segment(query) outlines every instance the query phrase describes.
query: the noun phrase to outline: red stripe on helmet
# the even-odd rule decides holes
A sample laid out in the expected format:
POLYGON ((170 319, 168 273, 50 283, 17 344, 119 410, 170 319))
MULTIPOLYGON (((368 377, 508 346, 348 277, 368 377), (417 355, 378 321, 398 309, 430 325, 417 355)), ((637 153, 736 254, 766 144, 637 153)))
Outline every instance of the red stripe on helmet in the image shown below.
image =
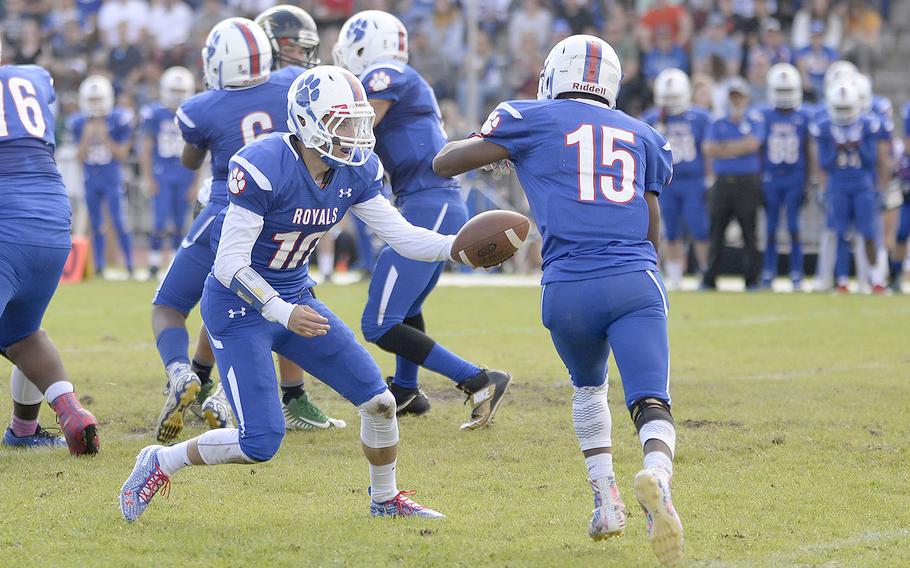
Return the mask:
POLYGON ((348 73, 343 73, 351 88, 355 102, 365 101, 366 97, 365 92, 363 86, 352 74, 348 73))
POLYGON ((593 83, 597 83, 599 79, 601 61, 602 57, 602 47, 600 43, 590 39, 586 44, 585 70, 584 77, 584 82, 593 83))
POLYGON ((251 77, 257 77, 260 73, 260 59, 259 48, 252 32, 246 24, 242 22, 235 22, 234 24, 241 32, 247 45, 250 55, 250 69, 251 77))

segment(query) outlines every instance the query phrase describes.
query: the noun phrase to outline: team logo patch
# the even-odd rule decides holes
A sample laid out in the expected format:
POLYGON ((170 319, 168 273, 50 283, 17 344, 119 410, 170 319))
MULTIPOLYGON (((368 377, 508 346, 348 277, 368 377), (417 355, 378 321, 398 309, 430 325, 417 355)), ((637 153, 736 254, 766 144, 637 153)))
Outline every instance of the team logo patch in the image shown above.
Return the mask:
POLYGON ((387 72, 379 71, 372 76, 368 84, 371 91, 375 92, 384 90, 388 88, 391 82, 391 78, 387 72))
POLYGON ((485 122, 482 126, 480 131, 481 135, 485 137, 490 135, 499 125, 501 121, 501 117, 499 111, 493 111, 489 116, 485 122))
POLYGON ((228 314, 230 319, 234 319, 236 315, 242 317, 246 315, 246 307, 242 307, 238 310, 230 309, 228 310, 228 314))
POLYGON ((352 195, 352 188, 343 188, 339 189, 339 198, 350 198, 352 195))
POLYGON ((247 182, 245 179, 245 172, 238 167, 235 167, 232 171, 228 183, 228 188, 230 193, 234 195, 240 195, 245 189, 247 182))

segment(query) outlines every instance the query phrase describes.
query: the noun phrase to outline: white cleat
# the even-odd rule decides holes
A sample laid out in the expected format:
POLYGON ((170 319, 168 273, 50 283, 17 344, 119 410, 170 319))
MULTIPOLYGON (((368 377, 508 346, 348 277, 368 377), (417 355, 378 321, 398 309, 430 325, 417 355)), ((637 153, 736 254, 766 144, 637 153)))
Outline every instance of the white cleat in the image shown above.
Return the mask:
POLYGON ((168 383, 165 389, 166 400, 157 422, 157 440, 165 444, 170 444, 176 440, 183 428, 185 412, 194 401, 201 388, 201 382, 197 375, 191 370, 189 365, 181 363, 173 364, 167 369, 168 383))
POLYGON ((614 477, 590 481, 594 496, 595 510, 594 508, 588 530, 589 536, 596 541, 604 540, 611 537, 622 536, 626 525, 625 505, 621 499, 614 477))
POLYGON ((635 496, 644 510, 648 525, 648 533, 652 548, 660 563, 667 566, 673 566, 682 560, 684 555, 684 541, 683 528, 678 515, 673 506, 670 491, 670 477, 664 472, 651 469, 643 469, 635 477, 633 484, 633 489, 635 496))
POLYGON ((202 413, 203 417, 210 429, 217 429, 230 427, 232 423, 231 416, 232 411, 221 383, 219 383, 211 395, 202 404, 202 413))

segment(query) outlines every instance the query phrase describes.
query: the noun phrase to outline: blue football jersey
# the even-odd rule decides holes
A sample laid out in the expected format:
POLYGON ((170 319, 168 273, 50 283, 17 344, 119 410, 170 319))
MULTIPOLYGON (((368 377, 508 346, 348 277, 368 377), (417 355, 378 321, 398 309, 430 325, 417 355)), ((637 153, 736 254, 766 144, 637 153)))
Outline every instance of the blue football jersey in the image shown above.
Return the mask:
MULTIPOLYGON (((382 185, 382 166, 374 153, 363 166, 337 168, 326 187, 322 188, 313 180, 302 159, 293 147, 290 134, 274 133, 246 146, 235 155, 230 163, 230 179, 227 185, 230 204, 242 207, 264 217, 264 226, 252 250, 251 265, 286 301, 293 301, 302 290, 315 284, 308 276, 308 260, 319 239, 341 220, 350 206, 379 196, 382 185)), ((219 216, 213 230, 212 246, 217 250, 226 209, 219 216)))
MULTIPOLYGON (((763 145, 766 137, 766 129, 762 114, 754 110, 750 110, 737 122, 733 122, 727 114, 712 121, 706 137, 707 141, 717 143, 740 139, 748 135, 757 138, 763 145)), ((712 167, 716 175, 758 175, 761 170, 761 159, 759 151, 730 158, 717 158, 713 160, 712 167)))
POLYGON ((189 182, 195 174, 183 166, 180 159, 183 146, 183 141, 180 130, 176 122, 176 112, 157 102, 145 107, 142 111, 142 132, 151 138, 152 148, 152 173, 158 179, 163 179, 189 182))
POLYGON ((891 140, 894 134, 895 127, 893 106, 890 100, 883 96, 877 95, 873 95, 872 104, 872 112, 879 119, 881 127, 880 132, 880 139, 891 140))
POLYGON ((397 198, 428 189, 450 189, 458 192, 458 184, 454 179, 441 177, 433 173, 432 160, 447 141, 438 104, 432 89, 416 71, 406 64, 391 61, 377 64, 367 69, 361 76, 368 98, 388 100, 392 103, 381 122, 373 128, 377 140, 375 150, 389 174, 392 191, 397 198))
MULTIPOLYGON (((89 140, 88 152, 83 163, 84 182, 88 184, 99 183, 119 185, 122 179, 121 164, 114 157, 109 147, 99 139, 89 140)), ((132 133, 131 121, 134 114, 124 109, 114 108, 108 116, 104 118, 109 136, 114 142, 123 143, 128 141, 132 133)), ((77 143, 81 143, 86 123, 91 119, 81 114, 77 114, 72 119, 70 128, 77 143)))
POLYGON ((55 140, 55 118, 50 106, 56 101, 53 82, 49 73, 39 66, 22 66, 2 65, 0 69, 0 95, 2 99, 2 111, 0 115, 0 219, 0 241, 45 246, 55 248, 69 248, 71 212, 68 196, 54 158, 55 140))
POLYGON ((807 176, 808 162, 809 125, 812 121, 811 111, 801 106, 792 110, 780 110, 767 106, 761 108, 760 112, 764 120, 766 135, 762 152, 762 169, 763 181, 770 183, 781 180, 785 183, 802 183, 807 176))
POLYGON ((699 108, 692 108, 674 116, 663 116, 660 109, 652 108, 644 113, 641 119, 667 138, 671 145, 673 157, 673 177, 678 181, 685 178, 705 178, 705 165, 702 148, 711 120, 709 113, 699 108))
POLYGON ((191 97, 177 111, 178 124, 184 140, 196 147, 208 149, 211 154, 211 172, 213 179, 210 203, 225 206, 228 202, 226 185, 230 158, 243 146, 273 131, 287 132, 287 94, 291 84, 304 69, 291 66, 272 73, 267 81, 253 87, 242 89, 209 90, 191 97))
POLYGON ((580 280, 635 271, 656 269, 657 255, 651 242, 647 240, 649 212, 643 193, 650 191, 658 194, 671 179, 673 170, 671 147, 666 138, 646 124, 596 101, 563 99, 537 101, 521 100, 502 103, 494 110, 481 130, 483 138, 508 150, 543 239, 543 283, 580 280))
POLYGON ((846 127, 833 124, 827 117, 811 125, 810 132, 817 142, 819 164, 828 174, 828 190, 854 192, 873 188, 874 177, 877 161, 877 145, 880 139, 881 124, 873 114, 863 116, 855 123, 846 127))
MULTIPOLYGON (((910 102, 906 102, 902 110, 902 116, 904 123, 904 131, 906 136, 910 139, 910 102)), ((907 151, 910 152, 910 148, 907 148, 907 151)))

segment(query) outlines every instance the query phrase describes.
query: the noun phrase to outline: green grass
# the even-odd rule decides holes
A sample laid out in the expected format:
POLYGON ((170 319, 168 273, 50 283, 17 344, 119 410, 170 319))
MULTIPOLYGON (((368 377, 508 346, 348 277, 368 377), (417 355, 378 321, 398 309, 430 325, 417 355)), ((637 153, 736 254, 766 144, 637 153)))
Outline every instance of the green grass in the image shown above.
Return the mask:
MULTIPOLYGON (((585 533, 592 505, 570 415, 571 386, 540 322, 538 289, 442 288, 431 297, 425 311, 430 332, 448 347, 487 365, 512 371, 515 383, 494 428, 469 434, 457 430, 468 410, 444 378, 421 375, 434 405, 429 417, 401 420, 400 488, 418 490, 417 499, 449 515, 440 522, 374 520, 368 516, 368 471, 359 449, 357 412, 320 383, 309 388, 324 409, 349 421, 347 430, 318 433, 289 433, 278 456, 268 464, 187 469, 174 477, 171 498, 158 496, 141 520, 131 525, 120 519, 116 495, 140 448, 153 442, 153 426, 160 408, 163 377, 149 325, 151 284, 97 282, 60 290, 44 323, 63 353, 74 384, 101 422, 103 452, 93 459, 75 459, 64 453, 0 450, 0 566, 254 565, 275 566, 655 566, 630 486, 641 461, 639 444, 623 404, 618 372, 611 371, 615 458, 621 489, 631 512, 625 538, 593 544, 585 533)), ((823 295, 712 294, 679 293, 671 296, 672 393, 679 432, 673 497, 685 525, 689 566, 901 566, 910 558, 910 426, 907 409, 910 398, 910 297, 834 297, 823 295)), ((322 286, 319 295, 348 323, 358 323, 367 288, 322 286)), ((0 390, 0 422, 7 422, 11 403, 0 390)), ((387 373, 393 359, 372 349, 387 373)), ((54 415, 45 407, 41 420, 50 426, 54 415)), ((10 365, 2 361, 0 376, 8 376, 10 365)), ((187 434, 202 433, 201 425, 191 425, 187 434)))

